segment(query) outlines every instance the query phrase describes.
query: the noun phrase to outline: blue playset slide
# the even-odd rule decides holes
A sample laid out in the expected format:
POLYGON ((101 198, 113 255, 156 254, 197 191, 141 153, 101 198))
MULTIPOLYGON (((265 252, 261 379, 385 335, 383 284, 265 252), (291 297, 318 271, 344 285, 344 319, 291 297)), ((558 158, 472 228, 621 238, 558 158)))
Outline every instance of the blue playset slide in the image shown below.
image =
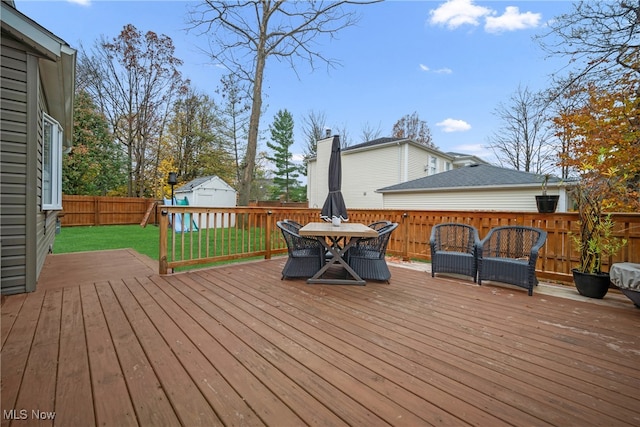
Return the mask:
MULTIPOLYGON (((191 214, 188 213, 184 214, 175 214, 175 224, 172 223, 172 216, 169 217, 170 224, 173 228, 175 232, 194 231, 198 231, 198 227, 195 221, 191 219, 191 214), (183 216, 184 218, 184 228, 183 225, 183 216)), ((189 204, 187 198, 177 200, 174 196, 174 206, 188 206, 189 204)), ((164 205, 171 205, 171 199, 164 199, 164 205)))

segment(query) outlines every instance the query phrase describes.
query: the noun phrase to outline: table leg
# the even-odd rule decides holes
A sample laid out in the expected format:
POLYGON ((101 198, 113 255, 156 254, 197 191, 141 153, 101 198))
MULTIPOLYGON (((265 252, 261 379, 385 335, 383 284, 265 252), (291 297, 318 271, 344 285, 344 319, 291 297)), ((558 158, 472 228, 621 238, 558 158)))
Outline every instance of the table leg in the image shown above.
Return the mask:
POLYGON ((348 284, 365 285, 366 281, 361 278, 348 264, 343 258, 343 256, 360 238, 352 238, 346 243, 344 247, 340 248, 336 245, 329 245, 324 238, 319 238, 320 241, 327 250, 333 255, 329 261, 312 277, 307 280, 307 283, 312 284, 348 284), (321 277, 333 264, 341 264, 353 279, 327 279, 321 277))

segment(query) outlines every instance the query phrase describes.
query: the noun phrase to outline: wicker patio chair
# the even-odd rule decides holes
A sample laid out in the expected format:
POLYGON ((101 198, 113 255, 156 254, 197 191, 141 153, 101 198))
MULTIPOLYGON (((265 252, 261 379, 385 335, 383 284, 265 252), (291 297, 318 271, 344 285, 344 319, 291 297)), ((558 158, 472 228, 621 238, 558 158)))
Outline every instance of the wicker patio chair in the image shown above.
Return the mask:
POLYGON ((290 224, 297 229, 296 231, 303 227, 303 225, 293 220, 289 219, 284 219, 283 222, 290 224))
POLYGON ((510 284, 527 289, 530 297, 533 293, 533 287, 538 284, 535 274, 535 267, 538 256, 538 252, 545 242, 547 235, 546 231, 535 228, 523 226, 503 226, 491 229, 487 235, 480 243, 477 248, 478 274, 478 283, 482 285, 482 280, 491 280, 510 284))
POLYGON ((385 260, 386 249, 388 244, 391 233, 398 227, 398 223, 391 223, 378 230, 378 237, 361 239, 352 247, 348 250, 347 257, 347 262, 362 279, 369 280, 376 280, 389 282, 391 275, 385 260))
POLYGON ((432 277, 435 277, 435 273, 454 273, 469 276, 470 275, 476 283, 477 273, 476 247, 480 242, 477 229, 470 225, 455 223, 443 223, 435 225, 432 229, 430 238, 431 260, 431 271, 432 277))
POLYGON ((323 267, 325 261, 324 256, 324 247, 317 239, 300 236, 298 233, 299 228, 293 223, 289 221, 278 221, 276 224, 281 230, 287 245, 288 253, 288 258, 282 272, 282 279, 289 277, 311 277, 319 270, 323 267))
POLYGON ((392 224, 392 222, 387 220, 380 220, 382 221, 377 221, 368 225, 371 228, 376 230, 380 230, 382 228, 391 224, 392 224))

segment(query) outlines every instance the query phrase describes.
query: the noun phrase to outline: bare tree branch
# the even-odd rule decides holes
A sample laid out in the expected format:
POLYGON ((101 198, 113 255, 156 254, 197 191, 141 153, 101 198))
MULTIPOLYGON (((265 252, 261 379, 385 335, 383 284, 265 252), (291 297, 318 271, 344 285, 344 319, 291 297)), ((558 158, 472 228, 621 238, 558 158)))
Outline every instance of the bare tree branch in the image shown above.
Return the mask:
POLYGON ((286 60, 295 73, 299 59, 307 63, 315 70, 317 60, 329 67, 335 66, 336 62, 324 56, 319 49, 319 39, 323 36, 335 37, 338 31, 356 23, 358 18, 354 11, 348 10, 345 6, 353 4, 370 4, 378 1, 313 1, 249 0, 234 2, 222 0, 205 0, 190 11, 189 30, 208 36, 209 56, 251 85, 252 91, 252 101, 247 148, 243 165, 244 169, 239 189, 239 205, 247 205, 255 169, 258 137, 262 105, 264 74, 268 58, 286 60))

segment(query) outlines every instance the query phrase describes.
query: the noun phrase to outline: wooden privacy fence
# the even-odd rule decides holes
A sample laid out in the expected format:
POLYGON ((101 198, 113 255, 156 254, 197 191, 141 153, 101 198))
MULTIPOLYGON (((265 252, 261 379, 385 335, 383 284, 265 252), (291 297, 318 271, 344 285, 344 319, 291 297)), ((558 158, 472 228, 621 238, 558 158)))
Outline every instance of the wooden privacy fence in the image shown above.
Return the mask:
MULTIPOLYGON (((63 209, 62 214, 60 218, 62 226, 118 225, 131 224, 139 224, 145 216, 149 208, 155 201, 154 199, 144 198, 122 197, 85 196, 71 195, 63 195, 62 203, 63 209)), ((156 212, 152 212, 149 217, 149 223, 153 224, 157 223, 157 217, 156 212)))
MULTIPOLYGON (((275 225, 277 221, 288 218, 303 224, 313 221, 319 221, 319 209, 246 207, 242 208, 199 208, 191 206, 160 206, 160 273, 164 274, 177 267, 202 264, 239 258, 258 257, 270 258, 274 254, 286 253, 286 245, 279 230, 275 225)), ((349 209, 350 221, 368 224, 379 220, 386 219, 400 224, 391 237, 386 253, 406 259, 430 260, 429 240, 432 227, 438 223, 453 222, 469 224, 477 228, 482 239, 492 227, 506 225, 524 225, 545 229, 548 234, 547 240, 539 255, 537 269, 539 277, 564 282, 572 282, 571 269, 577 265, 578 254, 571 240, 571 233, 578 232, 577 213, 544 214, 516 212, 368 210, 360 209, 349 209)), ((621 252, 610 260, 605 260, 605 271, 612 262, 631 262, 640 263, 640 214, 620 214, 612 214, 615 224, 615 235, 627 239, 628 243, 621 252)))

